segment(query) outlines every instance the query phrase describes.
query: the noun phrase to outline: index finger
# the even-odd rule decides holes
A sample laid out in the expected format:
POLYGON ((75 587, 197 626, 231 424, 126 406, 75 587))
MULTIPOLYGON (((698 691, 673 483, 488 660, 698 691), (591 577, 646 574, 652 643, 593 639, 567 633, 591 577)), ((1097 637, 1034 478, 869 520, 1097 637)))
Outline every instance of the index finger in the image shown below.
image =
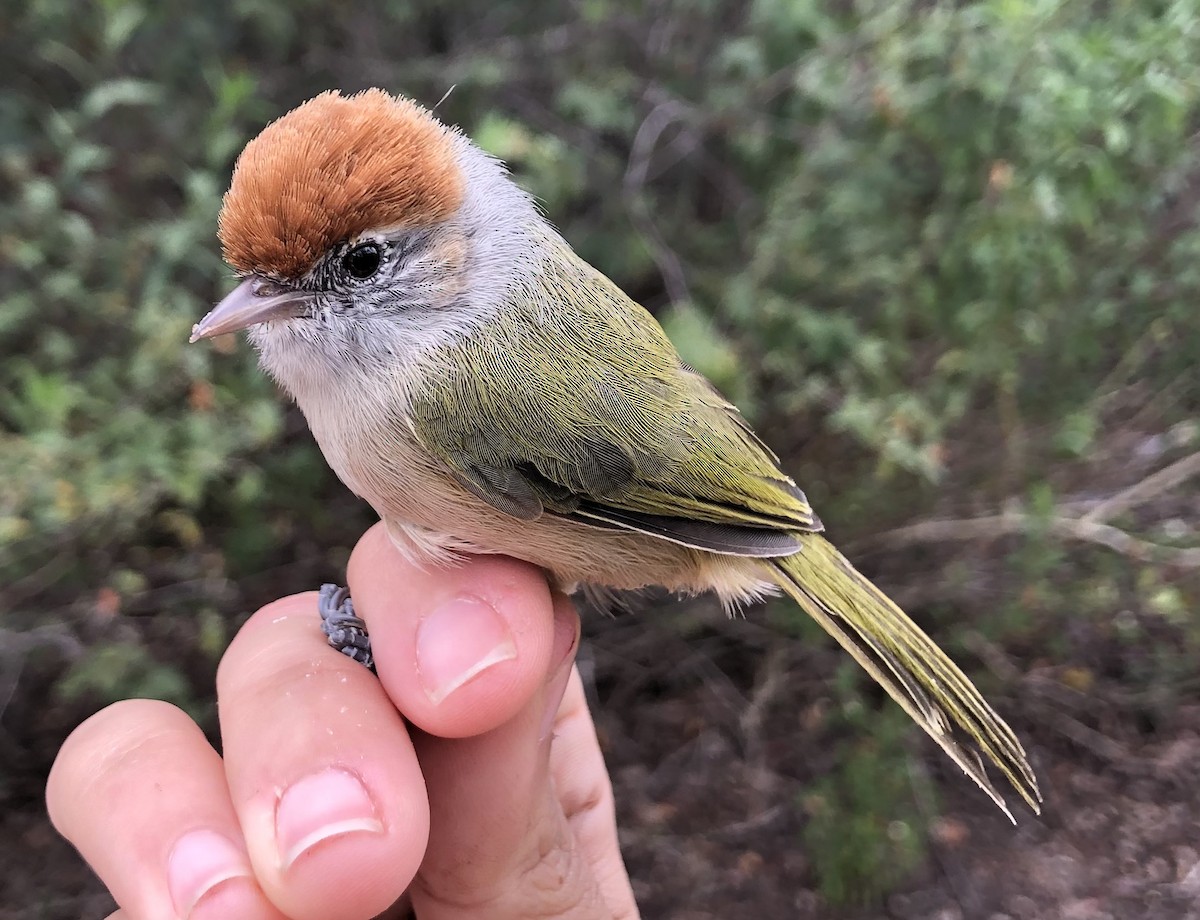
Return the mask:
POLYGON ((553 601, 544 573, 535 566, 501 556, 470 556, 455 566, 419 567, 406 560, 391 543, 382 524, 374 526, 358 542, 348 566, 348 580, 357 613, 368 623, 379 679, 399 710, 413 723, 428 733, 448 739, 482 734, 508 722, 538 693, 547 677, 555 638, 553 601))

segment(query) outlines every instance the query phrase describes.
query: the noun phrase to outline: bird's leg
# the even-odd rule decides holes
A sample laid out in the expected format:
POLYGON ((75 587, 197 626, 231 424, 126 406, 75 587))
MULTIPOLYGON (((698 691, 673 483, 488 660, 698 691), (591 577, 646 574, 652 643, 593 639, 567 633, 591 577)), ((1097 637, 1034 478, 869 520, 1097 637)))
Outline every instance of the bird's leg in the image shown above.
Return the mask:
POLYGON ((321 626, 330 646, 337 649, 374 672, 374 661, 365 622, 356 615, 348 588, 332 584, 323 584, 319 590, 318 609, 321 619, 321 626))

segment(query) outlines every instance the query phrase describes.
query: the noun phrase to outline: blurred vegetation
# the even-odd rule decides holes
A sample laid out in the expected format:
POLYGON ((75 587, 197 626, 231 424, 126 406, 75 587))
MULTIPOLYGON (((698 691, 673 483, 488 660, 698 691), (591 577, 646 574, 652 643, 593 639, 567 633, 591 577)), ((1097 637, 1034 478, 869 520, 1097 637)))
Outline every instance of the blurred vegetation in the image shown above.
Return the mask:
MULTIPOLYGON (((1020 669, 1058 666, 1077 690, 1103 677, 1152 694, 1156 713, 1196 686, 1196 491, 1186 463, 1200 451, 1199 324, 1200 12, 1192 0, 1115 0, 1105 4, 1007 0, 944 2, 757 0, 472 4, 105 0, 0 0, 0 551, 5 667, 45 665, 58 698, 159 694, 204 712, 207 681, 228 635, 222 615, 336 575, 368 514, 344 495, 243 344, 186 347, 188 328, 229 285, 213 236, 218 205, 236 152, 265 122, 324 88, 379 85, 417 97, 506 160, 577 249, 660 315, 686 356, 741 404, 787 461, 834 531, 971 666, 992 655, 988 690, 1003 690, 997 657, 1020 669), (1088 656, 1089 642, 1111 639, 1119 651, 1088 656), (919 523, 941 518, 968 522, 939 530, 919 523)), ((843 716, 844 772, 816 779, 808 795, 817 866, 830 898, 863 898, 884 890, 920 861, 924 834, 909 815, 902 728, 863 740, 873 720, 843 716)), ((772 620, 813 639, 817 632, 779 608, 772 620)))
POLYGON ((846 701, 842 715, 856 731, 847 741, 839 769, 815 781, 801 802, 809 816, 803 837, 825 896, 835 902, 868 904, 900 882, 920 864, 925 853, 927 831, 915 801, 901 743, 909 728, 902 713, 869 711, 856 700, 852 681, 843 681, 846 701))

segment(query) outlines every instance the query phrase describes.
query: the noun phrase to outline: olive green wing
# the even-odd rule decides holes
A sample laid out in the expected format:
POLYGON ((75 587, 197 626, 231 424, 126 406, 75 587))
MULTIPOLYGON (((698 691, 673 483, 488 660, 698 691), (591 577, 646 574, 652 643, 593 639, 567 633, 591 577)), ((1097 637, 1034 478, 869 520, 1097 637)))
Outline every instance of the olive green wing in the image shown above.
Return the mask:
POLYGON ((567 516, 595 526, 634 530, 702 549, 739 555, 778 556, 798 551, 797 533, 822 529, 800 488, 778 468, 777 459, 756 437, 740 414, 699 375, 683 364, 655 320, 597 273, 580 279, 590 295, 566 323, 560 311, 512 310, 499 322, 485 324, 431 352, 426 366, 433 369, 410 391, 410 420, 415 435, 463 486, 500 511, 530 521, 547 513, 567 516))

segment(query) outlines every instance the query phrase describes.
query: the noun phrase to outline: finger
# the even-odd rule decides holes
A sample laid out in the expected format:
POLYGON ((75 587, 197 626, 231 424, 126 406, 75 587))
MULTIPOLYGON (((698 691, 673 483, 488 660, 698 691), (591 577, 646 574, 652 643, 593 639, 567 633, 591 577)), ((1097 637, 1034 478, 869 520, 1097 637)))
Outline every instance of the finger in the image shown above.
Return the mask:
POLYGON ((558 918, 593 918, 610 916, 604 899, 574 841, 549 775, 550 746, 546 713, 556 711, 571 668, 578 635, 578 618, 568 600, 560 595, 554 603, 555 665, 534 698, 506 724, 476 737, 450 740, 420 733, 413 735, 428 786, 432 825, 428 851, 412 890, 413 904, 422 920, 551 916, 558 918))
POLYGON ((117 913, 128 918, 281 918, 255 882, 238 821, 228 794, 222 762, 189 716, 167 703, 133 699, 107 707, 79 726, 63 744, 47 782, 47 803, 53 823, 90 864, 124 910, 117 913))
POLYGON ((526 705, 544 682, 553 640, 552 603, 544 574, 534 566, 499 556, 473 556, 452 568, 422 568, 412 565, 392 545, 381 524, 366 532, 351 557, 347 574, 357 613, 369 624, 379 677, 390 697, 409 720, 426 731, 444 737, 464 737, 492 729, 508 721, 526 705))
POLYGON ((551 758, 551 772, 558 799, 581 851, 591 866, 593 875, 614 918, 630 920, 639 916, 631 885, 620 853, 612 788, 578 670, 572 669, 571 678, 554 722, 551 758))
POLYGON ((238 634, 220 664, 217 683, 228 784, 256 874, 267 896, 288 916, 296 919, 375 917, 398 898, 418 868, 428 836, 428 811, 423 781, 404 722, 369 670, 327 646, 319 627, 316 593, 286 598, 259 611, 238 634))

